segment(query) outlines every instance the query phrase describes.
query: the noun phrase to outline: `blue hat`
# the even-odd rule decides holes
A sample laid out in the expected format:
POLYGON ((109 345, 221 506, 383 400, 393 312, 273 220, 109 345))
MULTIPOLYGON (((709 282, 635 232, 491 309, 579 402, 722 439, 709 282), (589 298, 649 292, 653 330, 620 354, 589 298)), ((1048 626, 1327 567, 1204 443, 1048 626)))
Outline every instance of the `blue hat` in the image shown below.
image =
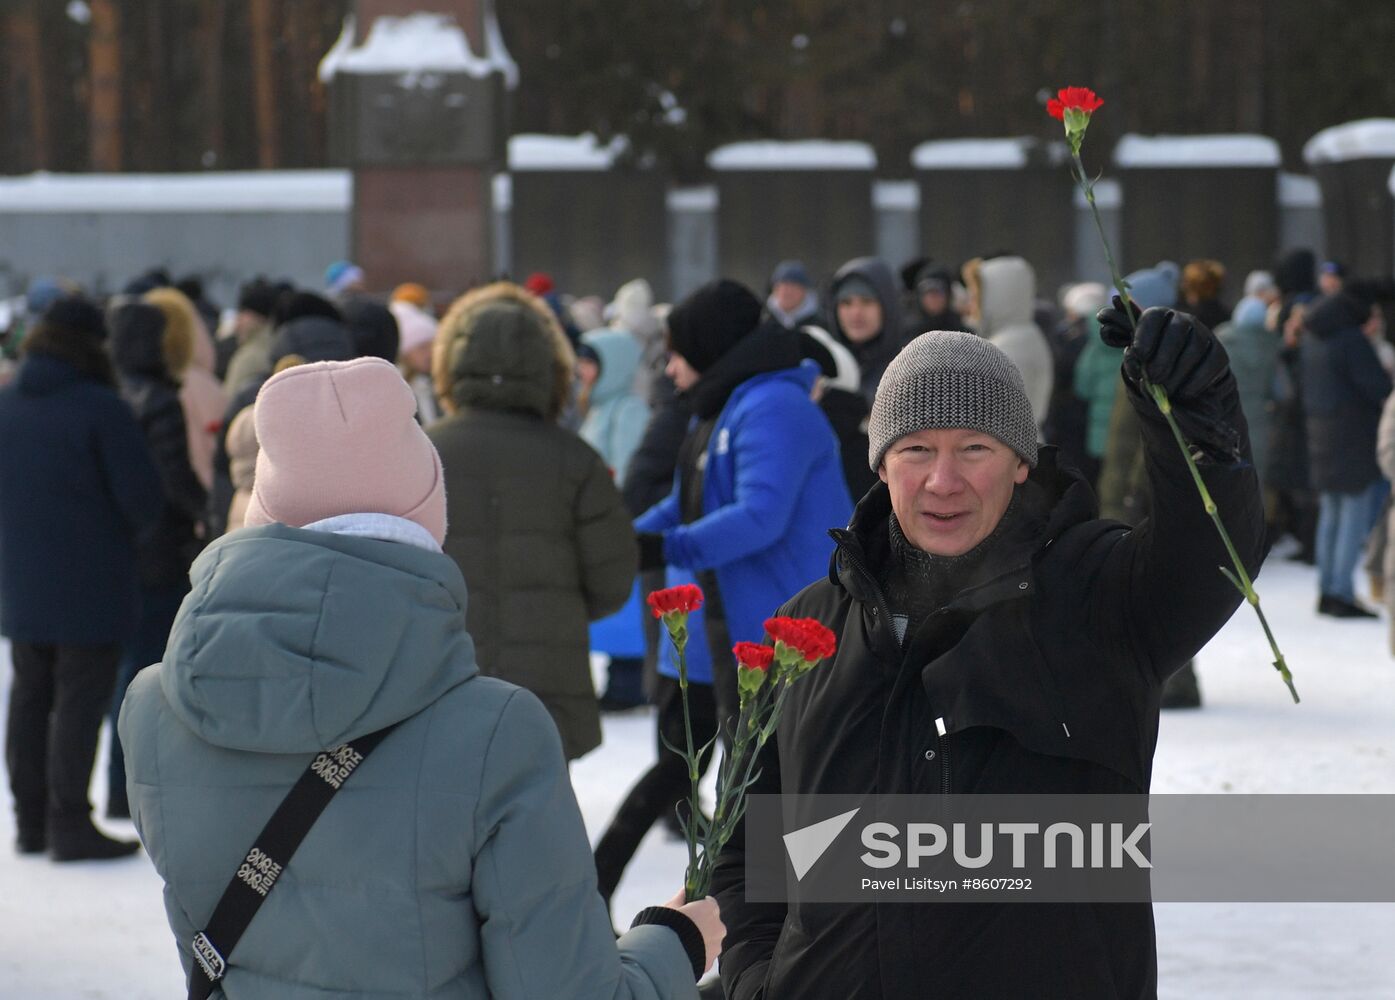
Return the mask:
POLYGON ((332 294, 337 294, 356 282, 364 280, 364 272, 358 266, 347 260, 333 262, 325 271, 325 287, 332 294))
POLYGON ((805 266, 800 260, 786 260, 779 263, 772 274, 771 281, 772 285, 784 282, 797 284, 806 288, 812 288, 813 284, 805 266))
POLYGON ((1170 308, 1176 304, 1178 293, 1178 284, 1179 272, 1175 263, 1164 260, 1154 267, 1133 272, 1126 277, 1125 281, 1128 286, 1131 299, 1139 309, 1158 307, 1170 308))
POLYGON ((1267 314, 1267 308, 1263 300, 1253 296, 1246 296, 1239 301, 1232 312, 1232 322, 1237 326, 1264 326, 1267 314))
POLYGON ((29 284, 25 296, 25 304, 26 312, 31 316, 36 317, 42 315, 54 302, 63 297, 66 293, 59 279, 47 276, 35 277, 29 284))

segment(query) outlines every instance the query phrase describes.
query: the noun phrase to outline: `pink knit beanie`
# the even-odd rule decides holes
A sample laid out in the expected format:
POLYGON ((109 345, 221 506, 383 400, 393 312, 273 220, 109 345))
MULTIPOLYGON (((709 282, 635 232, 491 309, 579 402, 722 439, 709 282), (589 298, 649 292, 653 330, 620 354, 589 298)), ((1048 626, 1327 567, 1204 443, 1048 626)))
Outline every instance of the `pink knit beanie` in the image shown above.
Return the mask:
POLYGON ((417 399, 392 363, 372 357, 343 362, 330 361, 291 367, 267 380, 256 399, 255 425, 260 446, 252 495, 244 523, 249 526, 279 522, 297 528, 329 517, 354 513, 383 513, 415 521, 443 544, 446 532, 446 505, 442 467, 438 453, 414 418, 417 399))

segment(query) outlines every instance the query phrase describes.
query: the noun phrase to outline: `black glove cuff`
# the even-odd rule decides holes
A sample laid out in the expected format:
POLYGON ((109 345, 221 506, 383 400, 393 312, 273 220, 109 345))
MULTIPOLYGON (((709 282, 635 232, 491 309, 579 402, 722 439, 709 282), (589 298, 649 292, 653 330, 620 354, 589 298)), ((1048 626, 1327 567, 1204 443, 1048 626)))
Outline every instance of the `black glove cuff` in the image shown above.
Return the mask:
POLYGON ((638 913, 631 924, 631 929, 641 925, 660 925, 674 930, 683 946, 692 965, 695 981, 701 978, 706 966, 706 948, 703 936, 697 925, 685 914, 676 909, 663 906, 651 906, 638 913))
POLYGON ((665 564, 663 548, 663 535, 648 532, 637 535, 640 553, 639 570, 643 572, 664 568, 665 564))

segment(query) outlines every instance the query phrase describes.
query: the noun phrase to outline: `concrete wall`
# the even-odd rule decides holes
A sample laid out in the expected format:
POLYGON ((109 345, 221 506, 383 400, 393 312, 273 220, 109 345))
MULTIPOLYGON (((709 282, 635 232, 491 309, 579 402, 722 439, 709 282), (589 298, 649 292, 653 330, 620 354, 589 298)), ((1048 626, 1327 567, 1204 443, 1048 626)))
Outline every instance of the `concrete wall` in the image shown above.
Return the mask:
MULTIPOLYGON (((205 209, 147 211, 121 207, 122 197, 65 211, 62 199, 27 210, 5 188, 17 182, 0 180, 0 298, 21 294, 31 277, 42 274, 66 274, 100 293, 112 292, 149 267, 162 264, 175 274, 200 273, 214 302, 232 304, 238 284, 259 273, 287 277, 310 288, 320 288, 325 265, 349 253, 348 206, 331 197, 282 199, 284 204, 252 210, 222 206, 212 197, 205 209)), ((580 293, 610 294, 620 281, 641 274, 676 300, 719 273, 718 193, 715 186, 669 189, 660 215, 663 240, 646 251, 653 257, 625 259, 602 286, 567 288, 580 293)), ((926 251, 949 258, 942 246, 923 246, 920 224, 920 191, 914 181, 878 181, 871 189, 872 238, 869 247, 896 267, 926 251)), ((1321 194, 1314 179, 1281 174, 1278 186, 1279 211, 1275 253, 1306 246, 1321 256, 1326 252, 1321 194)), ((1073 208, 1074 251, 1053 265, 1073 278, 1107 281, 1108 273, 1091 216, 1077 193, 1073 208)), ((507 174, 495 182, 495 272, 523 276, 518 269, 533 266, 519 258, 512 244, 512 191, 507 174)), ((1113 247, 1122 248, 1122 198, 1116 182, 1105 180, 1096 185, 1097 198, 1113 247)), ((1043 273, 1041 294, 1054 295, 1051 261, 1033 261, 1043 273)), ((761 287, 776 258, 750 264, 761 287)), ((324 183, 345 184, 342 172, 324 171, 324 183)), ((1120 261, 1127 269, 1150 265, 1155 261, 1120 261)))
POLYGON ((348 211, 185 212, 137 213, 118 211, 69 212, 0 212, 0 295, 19 295, 35 275, 68 275, 100 295, 117 291, 128 281, 152 267, 163 266, 176 278, 192 273, 200 274, 210 299, 225 306, 235 302, 238 285, 257 274, 284 277, 310 288, 321 288, 325 266, 347 255, 350 222, 348 211))

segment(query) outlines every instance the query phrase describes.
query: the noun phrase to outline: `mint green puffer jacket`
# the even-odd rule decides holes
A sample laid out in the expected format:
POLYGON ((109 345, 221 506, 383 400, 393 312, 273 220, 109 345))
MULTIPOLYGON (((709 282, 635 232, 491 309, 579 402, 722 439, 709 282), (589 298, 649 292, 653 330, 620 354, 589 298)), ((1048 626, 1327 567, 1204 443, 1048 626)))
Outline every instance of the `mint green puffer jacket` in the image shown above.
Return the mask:
POLYGON ((503 681, 479 676, 465 621, 465 583, 451 558, 405 544, 269 525, 228 534, 200 555, 162 663, 143 670, 129 690, 120 716, 133 818, 165 885, 165 907, 187 975, 190 944, 267 819, 317 752, 400 721, 327 808, 283 873, 231 958, 225 996, 239 998, 622 998, 696 997, 691 966, 675 932, 662 926, 642 926, 614 941, 555 726, 535 696, 503 681))

